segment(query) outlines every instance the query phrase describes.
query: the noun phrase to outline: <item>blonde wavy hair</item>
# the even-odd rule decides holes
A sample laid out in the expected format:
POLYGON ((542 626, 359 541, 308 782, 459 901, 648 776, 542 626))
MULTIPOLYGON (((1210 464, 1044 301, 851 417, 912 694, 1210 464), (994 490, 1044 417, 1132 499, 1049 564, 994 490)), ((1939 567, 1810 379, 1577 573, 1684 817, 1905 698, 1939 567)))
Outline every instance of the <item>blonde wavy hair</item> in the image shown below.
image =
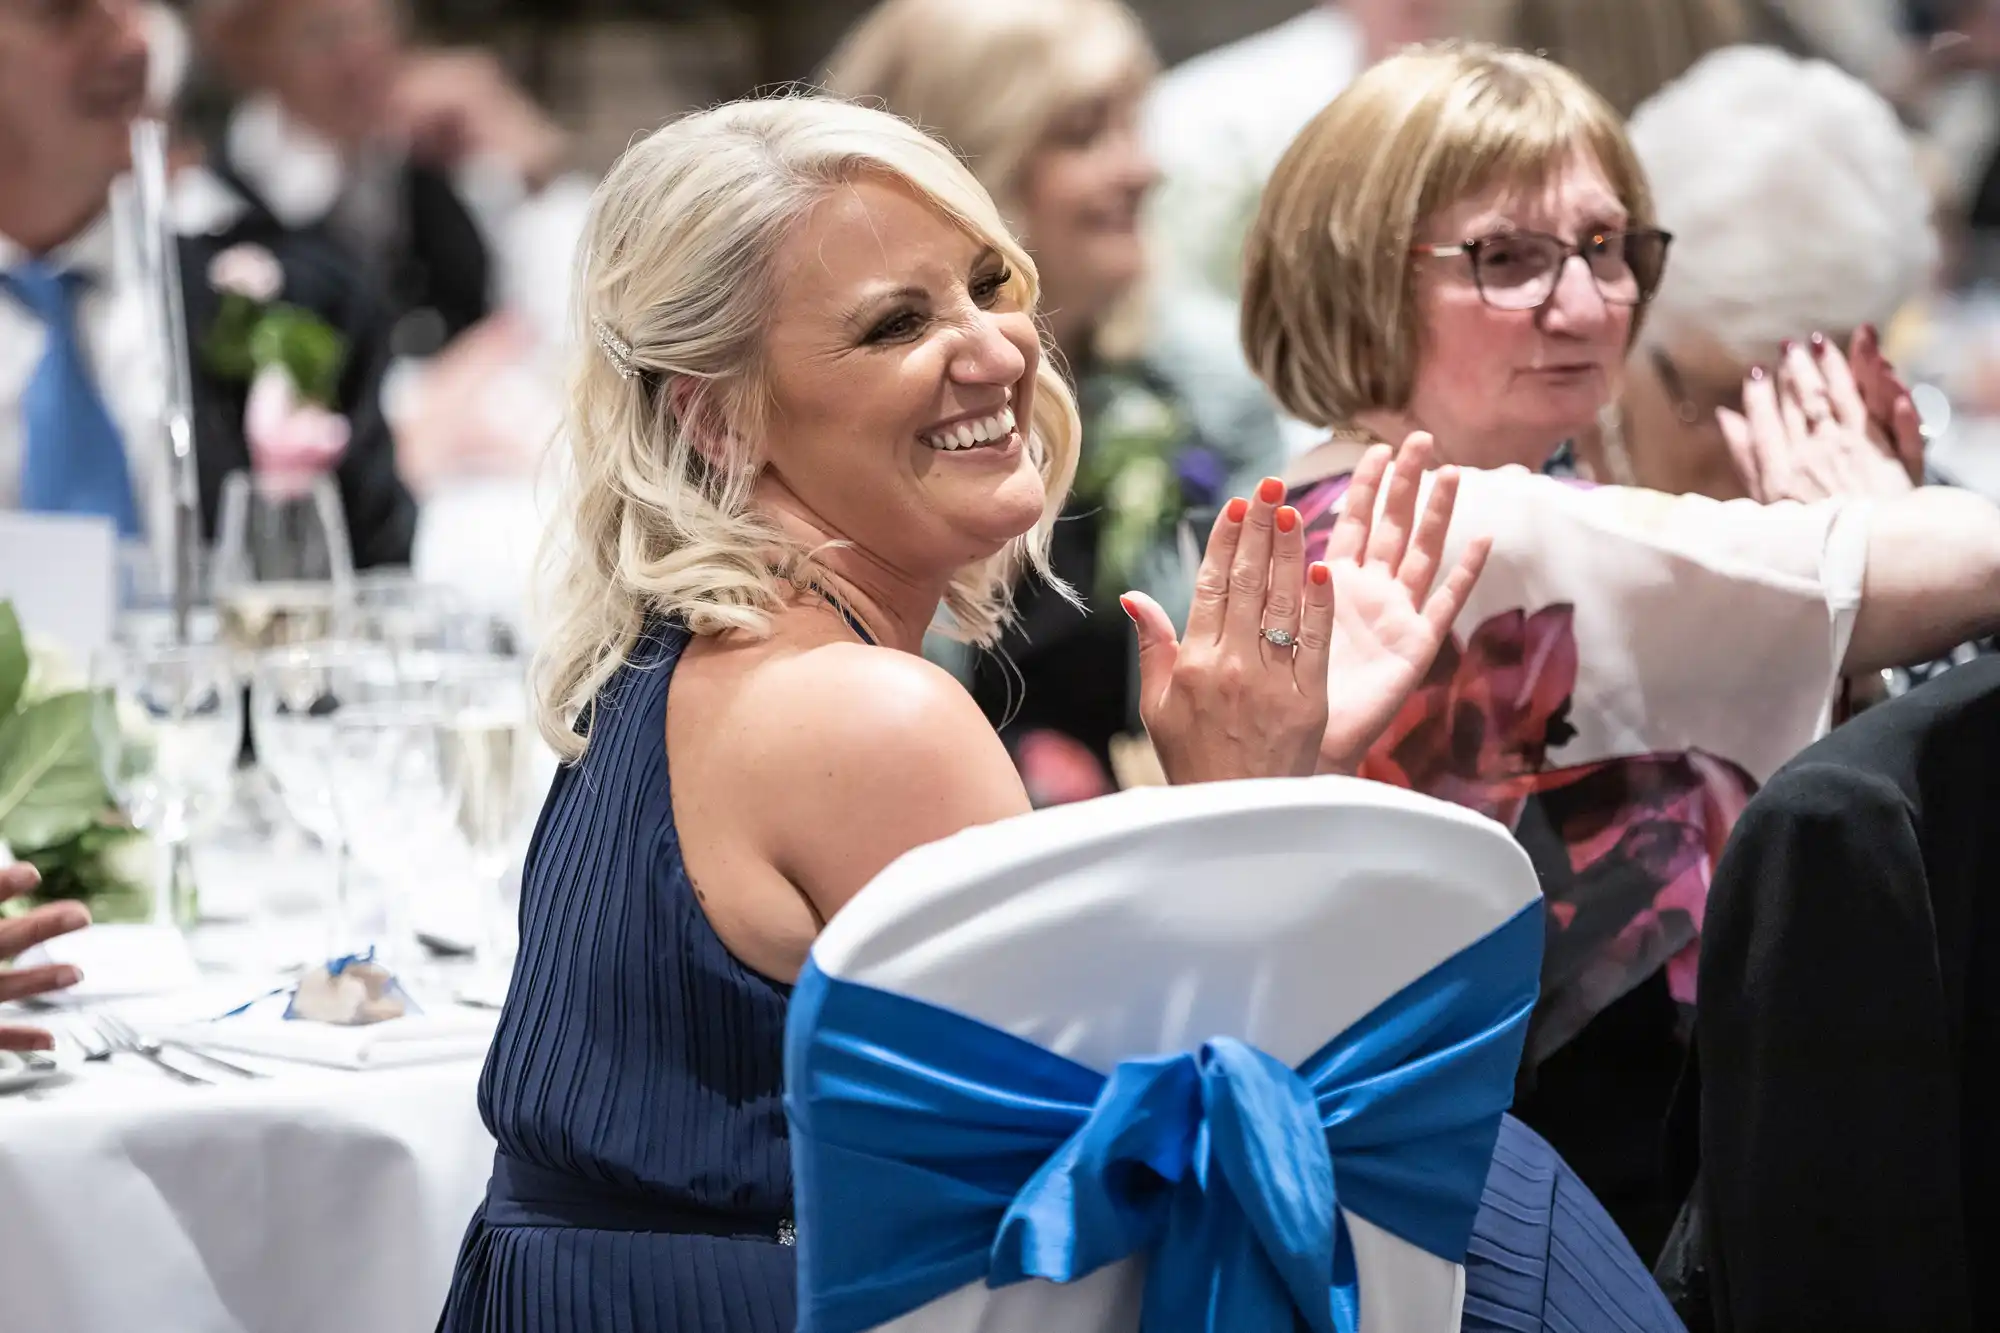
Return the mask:
MULTIPOLYGON (((1617 113, 1573 72, 1541 57, 1474 42, 1448 42, 1409 49, 1370 68, 1310 121, 1289 147, 1268 183, 1245 247, 1241 337, 1249 363, 1286 411, 1307 424, 1333 427, 1364 411, 1406 408, 1422 350, 1421 317, 1412 253, 1422 227, 1435 214, 1502 182, 1530 186, 1549 177, 1579 151, 1595 160, 1636 228, 1656 223, 1648 183, 1617 113)), ((1645 311, 1633 313, 1635 339, 1645 311)))
MULTIPOLYGON (((764 334, 783 279, 774 262, 788 236, 831 191, 860 179, 895 181, 1002 256, 1013 274, 1008 295, 1031 311, 1038 295, 1036 270, 977 181, 947 148, 896 116, 832 99, 789 95, 725 104, 670 123, 628 149, 596 190, 580 256, 575 311, 582 354, 574 376, 566 432, 571 468, 562 522, 551 530, 544 558, 554 566, 552 625, 538 653, 535 675, 536 716, 544 737, 565 759, 579 759, 588 742, 576 723, 612 675, 629 660, 649 616, 673 617, 695 634, 767 634, 792 585, 807 577, 815 557, 750 503, 769 406, 764 334)), ((1039 524, 996 555, 959 571, 948 586, 939 630, 978 645, 995 641, 1013 613, 1009 593, 1024 564, 1060 587, 1047 562, 1048 542, 1077 464, 1080 430, 1072 394, 1046 355, 1038 372, 1026 442, 1049 496, 1039 524)))
POLYGON ((1136 15, 1118 0, 883 0, 848 33, 829 62, 823 87, 837 97, 878 103, 951 143, 1007 215, 1018 222, 1020 180, 1027 162, 1060 117, 1078 103, 1119 87, 1143 83, 1157 72, 1158 60, 1136 15))
POLYGON ((1754 27, 1746 0, 1619 0, 1615 5, 1599 0, 1475 0, 1460 27, 1466 35, 1539 54, 1575 72, 1624 117, 1714 51, 1748 40, 1754 27))
MULTIPOLYGON (((1020 235, 1023 216, 1021 193, 1027 165, 1063 116, 1081 104, 1119 90, 1143 88, 1159 71, 1159 59, 1137 15, 1120 0, 882 0, 846 35, 829 61, 822 85, 831 95, 884 107, 943 139, 960 154, 1020 235)), ((1135 355, 1144 340, 1145 300, 1137 289, 1114 308, 1094 333, 1099 354, 1116 361, 1135 355)))

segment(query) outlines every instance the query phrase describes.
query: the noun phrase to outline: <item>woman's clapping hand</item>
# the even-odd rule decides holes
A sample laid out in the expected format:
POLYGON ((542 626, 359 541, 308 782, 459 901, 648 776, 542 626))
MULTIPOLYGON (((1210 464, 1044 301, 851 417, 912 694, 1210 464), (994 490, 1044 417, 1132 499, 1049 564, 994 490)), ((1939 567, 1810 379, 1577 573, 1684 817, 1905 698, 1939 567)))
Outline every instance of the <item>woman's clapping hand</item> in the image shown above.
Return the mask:
POLYGON ((1427 671, 1484 564, 1488 543, 1475 540, 1433 593, 1458 486, 1455 470, 1442 469, 1419 519, 1418 500, 1433 448, 1428 436, 1413 435, 1392 471, 1389 448, 1372 449, 1358 466, 1324 560, 1306 566, 1304 527, 1277 479, 1266 479, 1253 500, 1232 500, 1215 522, 1200 570, 1185 635, 1178 638, 1158 603, 1136 592, 1123 600, 1139 631, 1141 714, 1165 772, 1173 783, 1351 770, 1427 671))
POLYGON ((1788 345, 1775 375, 1758 367, 1745 382, 1742 414, 1719 408, 1718 419, 1751 498, 1768 503, 1785 500, 1811 502, 1836 497, 1895 496, 1922 484, 1924 443, 1920 422, 1909 392, 1879 350, 1873 331, 1865 328, 1853 338, 1851 361, 1831 340, 1816 336, 1806 345, 1788 345))

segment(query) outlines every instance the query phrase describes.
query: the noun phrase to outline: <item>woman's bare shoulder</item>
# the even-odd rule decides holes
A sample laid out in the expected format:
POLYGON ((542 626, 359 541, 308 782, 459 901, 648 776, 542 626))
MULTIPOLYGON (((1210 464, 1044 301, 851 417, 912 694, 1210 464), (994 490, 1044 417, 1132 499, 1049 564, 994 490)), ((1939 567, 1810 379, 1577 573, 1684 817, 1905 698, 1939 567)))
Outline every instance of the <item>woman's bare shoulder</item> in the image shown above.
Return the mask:
POLYGON ((901 853, 979 824, 1027 812, 1029 803, 1013 764, 994 730, 962 685, 947 672, 913 654, 851 642, 830 642, 771 652, 753 664, 731 711, 732 763, 760 803, 753 821, 774 863, 828 915, 901 853))

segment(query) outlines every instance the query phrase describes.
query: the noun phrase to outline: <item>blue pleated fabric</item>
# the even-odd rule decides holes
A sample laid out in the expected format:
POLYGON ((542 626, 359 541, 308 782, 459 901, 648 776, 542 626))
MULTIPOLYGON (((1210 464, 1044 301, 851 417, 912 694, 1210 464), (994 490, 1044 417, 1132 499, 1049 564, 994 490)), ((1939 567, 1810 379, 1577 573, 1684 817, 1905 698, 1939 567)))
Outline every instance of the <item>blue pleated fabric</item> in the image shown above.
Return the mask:
POLYGON ((1684 1328, 1654 1279, 1605 1210, 1547 1142, 1512 1117, 1504 1117, 1466 1260, 1466 1298, 1461 1333, 1684 1333, 1684 1328))
POLYGON ((662 623, 599 696, 586 760, 560 771, 548 796, 523 874, 521 953, 480 1086, 481 1114, 499 1145, 493 1183, 466 1236, 440 1328, 451 1333, 789 1333, 794 1328, 796 1268, 789 1237, 791 1178, 782 1094, 782 1044, 789 990, 738 963, 714 934, 685 873, 674 825, 664 740, 667 691, 687 634, 662 623))

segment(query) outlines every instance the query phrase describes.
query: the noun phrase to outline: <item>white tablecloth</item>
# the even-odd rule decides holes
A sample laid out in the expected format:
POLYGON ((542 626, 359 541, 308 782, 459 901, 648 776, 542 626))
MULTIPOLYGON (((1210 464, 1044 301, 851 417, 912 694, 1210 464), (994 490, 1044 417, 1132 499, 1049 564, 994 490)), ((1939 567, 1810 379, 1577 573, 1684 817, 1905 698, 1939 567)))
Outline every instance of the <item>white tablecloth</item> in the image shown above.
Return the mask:
POLYGON ((107 1064, 82 1065, 68 1080, 0 1098, 0 1328, 9 1333, 415 1333, 435 1327, 461 1235, 488 1178, 493 1146, 476 1113, 477 1060, 360 1074, 257 1061, 277 1074, 257 1083, 216 1072, 214 1087, 184 1087, 135 1057, 119 1055, 107 1064))

